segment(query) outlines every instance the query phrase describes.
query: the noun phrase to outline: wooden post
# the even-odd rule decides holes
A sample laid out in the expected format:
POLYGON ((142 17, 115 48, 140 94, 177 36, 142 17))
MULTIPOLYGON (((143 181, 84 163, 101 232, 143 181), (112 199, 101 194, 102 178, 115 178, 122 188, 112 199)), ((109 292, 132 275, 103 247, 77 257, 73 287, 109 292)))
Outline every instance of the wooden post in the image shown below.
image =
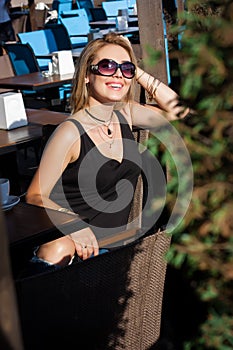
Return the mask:
POLYGON ((19 324, 17 305, 16 300, 14 287, 11 272, 9 258, 7 234, 5 227, 4 216, 0 207, 0 254, 1 258, 0 269, 0 348, 6 350, 23 350, 21 335, 19 324))
POLYGON ((178 14, 179 14, 184 11, 184 0, 177 0, 177 10, 178 14))
POLYGON ((36 20, 35 11, 35 6, 36 6, 34 2, 34 0, 30 0, 28 1, 29 11, 30 22, 31 30, 33 31, 37 30, 36 20))
POLYGON ((102 7, 102 2, 104 1, 98 0, 93 0, 94 7, 102 7))
POLYGON ((168 81, 166 63, 165 47, 164 34, 164 30, 162 16, 162 0, 137 0, 137 6, 138 18, 140 41, 145 70, 150 73, 157 78, 167 84, 168 81), (148 65, 145 60, 148 56, 147 47, 149 46, 154 49, 162 52, 162 58, 156 64, 152 66, 148 65))

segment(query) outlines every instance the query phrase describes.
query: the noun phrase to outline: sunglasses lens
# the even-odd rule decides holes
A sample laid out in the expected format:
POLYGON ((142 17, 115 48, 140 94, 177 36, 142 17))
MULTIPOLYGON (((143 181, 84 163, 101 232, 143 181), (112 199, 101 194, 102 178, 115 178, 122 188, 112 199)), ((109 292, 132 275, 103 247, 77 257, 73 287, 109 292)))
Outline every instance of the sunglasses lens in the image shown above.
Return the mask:
POLYGON ((126 63, 121 64, 121 69, 122 73, 125 78, 132 79, 134 77, 135 73, 135 68, 134 64, 130 62, 126 62, 126 63))
POLYGON ((109 60, 105 59, 107 60, 103 60, 98 63, 98 67, 99 73, 106 76, 110 76, 114 74, 116 70, 117 65, 116 62, 109 60))

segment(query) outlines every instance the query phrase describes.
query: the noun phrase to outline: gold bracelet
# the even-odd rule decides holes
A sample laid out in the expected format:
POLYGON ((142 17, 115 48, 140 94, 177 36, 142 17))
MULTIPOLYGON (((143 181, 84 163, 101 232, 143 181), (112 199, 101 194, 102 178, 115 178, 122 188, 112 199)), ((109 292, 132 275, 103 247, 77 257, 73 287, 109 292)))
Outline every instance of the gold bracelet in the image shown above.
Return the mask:
POLYGON ((72 215, 77 215, 75 213, 66 208, 64 208, 62 207, 57 210, 60 212, 61 212, 72 215))
POLYGON ((136 79, 137 83, 141 77, 145 74, 144 70, 138 78, 136 78, 136 79))
POLYGON ((59 212, 63 212, 68 213, 69 211, 69 209, 61 207, 61 208, 58 209, 59 212))
POLYGON ((147 87, 147 91, 152 99, 155 95, 159 85, 160 85, 161 81, 160 82, 157 78, 153 78, 153 80, 151 84, 149 86, 149 78, 148 80, 147 87))
POLYGON ((158 88, 161 83, 161 81, 157 79, 156 78, 157 83, 155 84, 155 88, 154 92, 155 94, 158 88))

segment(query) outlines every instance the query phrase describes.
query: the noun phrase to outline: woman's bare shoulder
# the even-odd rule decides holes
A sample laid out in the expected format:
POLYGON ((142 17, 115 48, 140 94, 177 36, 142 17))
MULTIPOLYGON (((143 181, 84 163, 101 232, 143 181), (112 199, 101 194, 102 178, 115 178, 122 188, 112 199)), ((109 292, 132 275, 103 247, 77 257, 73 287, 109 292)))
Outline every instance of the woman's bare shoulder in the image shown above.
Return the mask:
POLYGON ((67 140, 71 139, 73 140, 80 136, 79 130, 77 126, 73 121, 74 120, 76 120, 77 119, 72 117, 74 116, 70 116, 57 127, 55 131, 54 136, 59 137, 63 137, 67 140))
POLYGON ((135 101, 130 101, 130 102, 123 104, 124 105, 120 104, 119 103, 118 108, 125 118, 130 126, 132 127, 132 125, 136 126, 138 126, 134 124, 135 119, 135 115, 143 117, 144 116, 146 111, 148 110, 147 107, 135 101))

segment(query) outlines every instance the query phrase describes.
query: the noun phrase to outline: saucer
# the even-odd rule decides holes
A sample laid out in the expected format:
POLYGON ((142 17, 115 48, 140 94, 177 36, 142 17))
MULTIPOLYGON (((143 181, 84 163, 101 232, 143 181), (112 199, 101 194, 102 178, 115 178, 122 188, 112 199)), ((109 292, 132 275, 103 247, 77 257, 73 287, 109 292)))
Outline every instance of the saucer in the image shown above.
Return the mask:
POLYGON ((15 206, 15 205, 19 203, 20 199, 19 197, 15 196, 11 195, 13 196, 10 195, 8 199, 8 202, 3 205, 2 206, 2 210, 4 211, 9 210, 15 206))

